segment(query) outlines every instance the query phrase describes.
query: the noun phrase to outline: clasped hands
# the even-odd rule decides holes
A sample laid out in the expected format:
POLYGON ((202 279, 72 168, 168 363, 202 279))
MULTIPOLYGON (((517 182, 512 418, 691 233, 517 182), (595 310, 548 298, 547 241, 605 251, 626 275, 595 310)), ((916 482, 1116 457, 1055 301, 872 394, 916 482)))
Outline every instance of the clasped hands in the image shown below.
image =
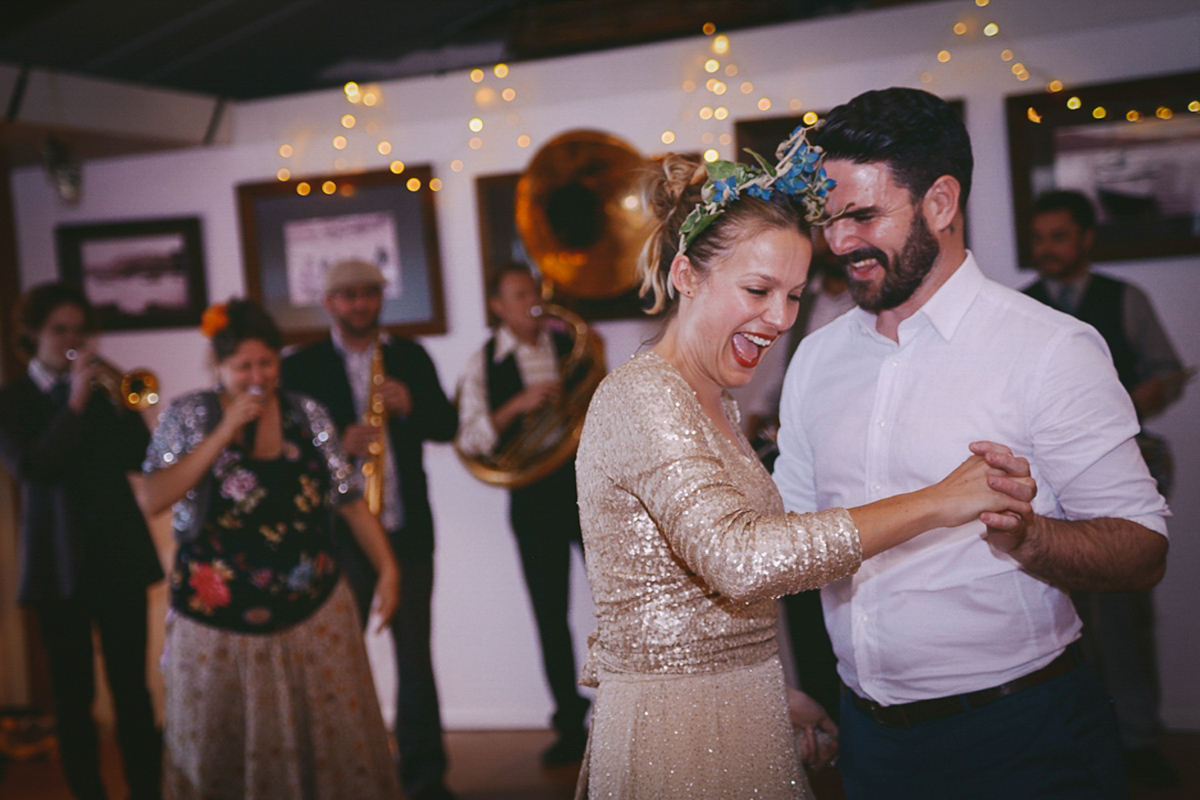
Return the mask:
POLYGON ((1037 493, 1036 481, 1032 478, 1028 460, 1014 455, 1007 446, 988 441, 977 441, 968 445, 972 453, 983 458, 990 470, 987 479, 988 486, 993 490, 1008 496, 1016 501, 1012 509, 999 512, 983 511, 978 518, 988 527, 983 538, 1000 553, 1010 554, 1023 544, 1035 519, 1031 504, 1037 493))

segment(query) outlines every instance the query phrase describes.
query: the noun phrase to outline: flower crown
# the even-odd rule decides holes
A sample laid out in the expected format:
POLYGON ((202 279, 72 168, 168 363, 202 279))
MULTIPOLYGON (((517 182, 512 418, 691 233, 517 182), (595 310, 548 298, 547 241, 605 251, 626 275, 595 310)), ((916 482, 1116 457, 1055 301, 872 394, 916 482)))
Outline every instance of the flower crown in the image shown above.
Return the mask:
POLYGON ((226 304, 214 304, 204 311, 201 321, 200 328, 201 332, 210 339, 228 326, 230 321, 228 316, 226 304))
POLYGON ((678 252, 682 255, 693 241, 745 191, 750 196, 769 201, 774 191, 794 201, 802 202, 805 208, 805 219, 812 224, 822 219, 827 193, 835 184, 820 165, 823 155, 823 148, 807 143, 807 132, 819 126, 819 122, 812 126, 799 126, 776 149, 777 164, 773 167, 759 154, 747 148, 747 152, 758 162, 758 166, 720 160, 706 164, 708 178, 701 190, 702 201, 690 213, 681 226, 678 252))

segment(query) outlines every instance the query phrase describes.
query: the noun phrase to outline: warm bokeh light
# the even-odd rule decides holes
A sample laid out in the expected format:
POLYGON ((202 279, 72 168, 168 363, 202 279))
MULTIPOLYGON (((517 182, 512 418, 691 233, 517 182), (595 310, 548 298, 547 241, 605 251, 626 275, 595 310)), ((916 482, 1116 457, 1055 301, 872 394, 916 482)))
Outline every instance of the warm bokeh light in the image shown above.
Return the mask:
POLYGON ((967 26, 964 22, 959 22, 955 24, 953 29, 956 34, 961 35, 965 34, 967 31, 967 26))
POLYGON ((484 124, 481 118, 476 117, 470 119, 468 122, 468 128, 473 132, 479 133, 483 128, 484 124))
POLYGON ((346 183, 341 185, 338 191, 339 194, 344 197, 349 197, 354 195, 356 191, 356 187, 351 183, 346 183))
POLYGON ((1012 73, 1015 75, 1026 71, 1025 66, 1020 62, 1012 64, 1011 69, 1012 73))
POLYGON ((332 144, 334 148, 339 150, 347 148, 348 141, 345 136, 338 135, 333 139, 332 144))
POLYGON ((510 102, 514 100, 516 96, 516 93, 514 89, 510 87, 504 89, 501 93, 502 98, 506 101, 510 102))
POLYGON ((1006 62, 1012 61, 1015 56, 1014 52, 1010 49, 1004 49, 1000 55, 1001 59, 1006 62))
POLYGON ((324 194, 331 195, 335 193, 337 189, 337 184, 333 181, 329 180, 322 183, 321 189, 324 194))
POLYGON ((395 160, 390 163, 389 168, 392 173, 397 174, 401 174, 405 170, 406 166, 403 161, 395 160))
POLYGON ((363 104, 367 106, 373 106, 377 104, 379 97, 377 93, 372 91, 369 91, 363 94, 362 99, 363 104))
POLYGON ((485 107, 495 102, 497 95, 494 88, 485 86, 476 90, 474 98, 477 105, 485 107))
POLYGON ((724 82, 720 81, 714 81, 711 91, 715 94, 719 96, 724 94, 727 90, 727 86, 724 82))
POLYGON ((740 89, 743 94, 751 94, 754 90, 754 86, 752 82, 748 81, 745 81, 741 84, 740 89))
POLYGON ((933 74, 927 71, 923 71, 920 76, 921 81, 925 83, 931 83, 933 80, 933 74))
POLYGON ((1092 116, 1097 119, 1104 119, 1107 115, 1107 110, 1102 106, 1098 106, 1093 109, 1092 116))
POLYGON ((509 73, 509 68, 507 64, 503 63, 499 63, 494 66, 493 71, 494 75, 498 78, 505 78, 509 73))
POLYGON ((722 133, 718 138, 718 142, 723 145, 728 145, 732 144, 732 135, 728 133, 722 133))
POLYGON ((704 152, 703 157, 706 162, 711 163, 719 160, 719 154, 717 150, 713 149, 709 149, 704 152))
POLYGON ((667 130, 662 133, 660 137, 661 142, 669 145, 675 142, 676 136, 674 132, 667 130))
POLYGON ((713 117, 718 120, 723 120, 729 117, 729 110, 725 107, 721 106, 714 109, 713 113, 713 117))
POLYGON ((1166 120, 1173 118, 1173 112, 1169 107, 1161 106, 1156 111, 1156 116, 1161 119, 1166 120))
POLYGON ((709 22, 702 25, 702 30, 705 35, 712 35, 716 30, 715 24, 709 22))
POLYGON ((420 178, 412 177, 406 181, 406 188, 411 192, 416 192, 420 190, 422 184, 420 178))
POLYGON ((285 158, 290 157, 294 153, 292 146, 289 144, 282 144, 279 149, 279 155, 285 158))
POLYGON ((1131 110, 1127 112, 1126 117, 1127 121, 1132 122, 1137 122, 1140 118, 1140 113, 1136 110, 1131 110))
POLYGON ((793 111, 798 111, 802 109, 803 105, 802 101, 797 98, 792 98, 789 102, 789 108, 793 111))
POLYGON ((937 55, 937 60, 940 62, 945 63, 951 60, 951 53, 947 50, 941 50, 937 55))
POLYGON ((999 31, 999 26, 995 23, 988 23, 983 29, 985 36, 991 37, 997 35, 999 31))
POLYGON ((386 155, 390 154, 392 150, 392 146, 390 142, 386 141, 381 141, 377 146, 377 151, 382 155, 386 155))
POLYGON ((713 114, 713 108, 706 106, 700 109, 698 113, 699 118, 703 120, 708 120, 712 118, 713 114))
POLYGON ((430 190, 436 192, 441 190, 443 186, 441 179, 436 178, 432 178, 429 183, 430 190))
POLYGON ((1074 110, 1078 110, 1081 106, 1081 100, 1076 96, 1069 98, 1066 104, 1069 109, 1074 110))
POLYGON ((733 64, 730 64, 725 67, 724 73, 729 77, 735 77, 739 71, 737 66, 733 64))
POLYGON ((1063 83, 1059 80, 1052 80, 1047 86, 1047 91, 1054 93, 1061 91, 1064 87, 1063 83))
POLYGON ((357 122, 356 118, 351 114, 344 114, 340 120, 342 127, 349 129, 354 127, 357 122))
POLYGON ((1028 71, 1022 71, 1016 75, 1017 79, 1021 81, 1025 81, 1029 80, 1031 76, 1028 71))
POLYGON ((1031 122, 1036 123, 1041 123, 1042 119, 1041 117, 1032 106, 1027 109, 1027 117, 1031 122))
POLYGON ((714 73, 720 70, 720 62, 715 59, 707 59, 704 64, 704 70, 709 73, 714 73))
POLYGON ((344 92, 348 95, 355 94, 359 94, 359 87, 356 82, 350 81, 352 82, 347 82, 344 86, 344 92))
POLYGON ((989 0, 975 0, 976 5, 979 7, 984 7, 989 4, 989 0))
POLYGON ((471 149, 478 150, 482 148, 483 140, 479 137, 472 137, 468 142, 468 144, 471 149))
POLYGON ((697 87, 696 83, 691 80, 686 80, 682 85, 683 90, 687 93, 690 93, 695 91, 697 87))
POLYGON ((477 83, 481 83, 484 79, 484 74, 483 69, 471 69, 469 76, 471 81, 477 83))
POLYGON ((759 98, 759 100, 757 103, 757 108, 761 111, 767 111, 771 109, 772 105, 772 101, 768 98, 759 98))
POLYGON ((1195 113, 1200 113, 1200 100, 1194 100, 1188 103, 1188 111, 1195 113))
POLYGON ((296 187, 297 194, 301 196, 307 196, 311 191, 311 186, 306 182, 300 182, 296 187))
POLYGON ((291 178, 291 173, 289 169, 285 168, 280 168, 277 172, 276 176, 279 181, 287 181, 291 178))
POLYGON ((803 114, 802 120, 805 125, 810 126, 816 123, 819 118, 817 112, 810 111, 803 114))
POLYGON ((712 51, 717 54, 724 54, 728 52, 729 46, 729 39, 724 35, 720 35, 713 38, 712 51))
POLYGON ((711 132, 706 132, 702 134, 701 139, 702 143, 707 144, 712 144, 715 140, 715 135, 711 132))
POLYGON ((454 159, 450 164, 451 170, 455 172, 460 172, 464 169, 465 163, 460 159, 454 159))
POLYGON ((519 147, 524 148, 528 148, 531 144, 531 137, 526 134, 522 134, 517 137, 517 143, 519 147))

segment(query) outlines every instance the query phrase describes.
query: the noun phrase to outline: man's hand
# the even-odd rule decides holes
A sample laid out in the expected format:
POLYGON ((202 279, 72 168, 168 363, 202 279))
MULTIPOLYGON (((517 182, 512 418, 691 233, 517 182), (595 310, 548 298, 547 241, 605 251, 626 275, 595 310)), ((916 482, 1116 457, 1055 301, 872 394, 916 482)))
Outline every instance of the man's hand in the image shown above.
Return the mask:
POLYGON ((341 438, 342 447, 350 455, 356 458, 363 459, 371 455, 369 449, 370 445, 382 437, 382 430, 377 428, 359 423, 352 423, 343 430, 341 438))
POLYGON ((412 412, 413 402, 411 391, 406 384, 392 377, 386 376, 380 388, 386 410, 390 414, 401 418, 406 417, 412 412))
POLYGON ((533 384, 526 388, 513 398, 515 412, 519 414, 528 413, 556 401, 561 392, 561 384, 557 381, 547 381, 533 384))
MULTIPOLYGON (((1015 479, 1031 477, 1030 466, 1027 459, 1014 456, 1009 448, 992 442, 981 441, 970 444, 970 452, 984 457, 986 464, 996 472, 988 477, 989 488, 1025 502, 1032 502, 1037 492, 1036 485, 1015 479)), ((994 548, 1003 553, 1010 553, 1022 546, 1031 527, 1035 524, 1036 515, 1031 511, 1022 515, 1010 510, 1002 513, 988 512, 980 513, 980 520, 988 527, 984 537, 994 548)))

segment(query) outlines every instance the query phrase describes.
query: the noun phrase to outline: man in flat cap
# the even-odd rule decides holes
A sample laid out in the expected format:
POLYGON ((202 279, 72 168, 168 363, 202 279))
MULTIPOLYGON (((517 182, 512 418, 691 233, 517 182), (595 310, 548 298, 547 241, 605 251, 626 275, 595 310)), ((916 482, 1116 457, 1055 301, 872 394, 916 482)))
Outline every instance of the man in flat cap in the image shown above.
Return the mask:
MULTIPOLYGON (((443 391, 431 358, 418 343, 388 335, 380 326, 386 280, 377 266, 361 259, 335 263, 326 273, 324 306, 331 320, 330 336, 286 356, 281 367, 285 387, 308 395, 327 405, 348 455, 367 460, 372 442, 383 445, 383 487, 380 517, 401 570, 401 603, 390 624, 399 680, 395 724, 401 780, 406 796, 415 800, 453 797, 444 784, 446 760, 430 645, 434 536, 423 459, 423 441, 451 441, 457 429, 457 412, 443 391), (382 351, 383 380, 379 386, 387 416, 382 428, 364 423, 377 347, 382 351)), ((365 625, 375 578, 368 561, 345 530, 336 531, 342 567, 354 590, 365 625)))

